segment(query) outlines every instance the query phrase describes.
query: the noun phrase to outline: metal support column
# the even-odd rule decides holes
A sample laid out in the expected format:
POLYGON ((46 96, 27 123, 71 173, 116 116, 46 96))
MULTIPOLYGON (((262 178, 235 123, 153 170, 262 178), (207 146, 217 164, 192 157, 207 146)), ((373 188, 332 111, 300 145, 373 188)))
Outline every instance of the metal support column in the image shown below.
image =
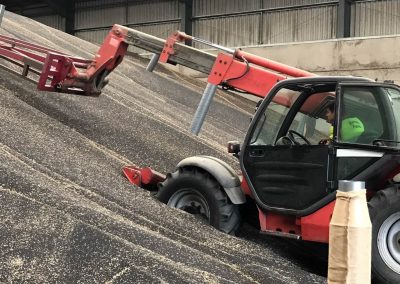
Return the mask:
POLYGON ((208 82, 206 89, 205 89, 198 107, 192 122, 191 129, 191 133, 197 135, 200 131, 207 113, 210 105, 215 94, 217 87, 218 86, 213 84, 209 83, 208 82))
MULTIPOLYGON (((180 7, 179 8, 180 12, 181 24, 181 31, 182 31, 189 35, 192 35, 192 16, 193 4, 193 0, 180 0, 179 3, 180 7)), ((190 41, 185 44, 191 45, 190 41)))
POLYGON ((66 10, 65 16, 66 14, 65 25, 65 32, 69 34, 74 35, 75 33, 75 0, 70 0, 72 1, 64 1, 66 2, 65 6, 66 10))
POLYGON ((259 7, 261 11, 260 12, 258 15, 259 19, 258 20, 259 24, 258 35, 258 43, 259 45, 264 44, 263 36, 264 34, 264 12, 262 11, 264 7, 264 2, 265 1, 261 0, 259 2, 259 7))
POLYGON ((1 25, 2 20, 5 10, 5 6, 0 4, 0 27, 1 25))
POLYGON ((125 16, 124 14, 125 18, 125 24, 123 25, 127 25, 129 21, 129 0, 125 0, 125 16))
POLYGON ((337 38, 339 38, 350 37, 351 17, 351 7, 353 0, 339 0, 339 3, 337 17, 337 38))

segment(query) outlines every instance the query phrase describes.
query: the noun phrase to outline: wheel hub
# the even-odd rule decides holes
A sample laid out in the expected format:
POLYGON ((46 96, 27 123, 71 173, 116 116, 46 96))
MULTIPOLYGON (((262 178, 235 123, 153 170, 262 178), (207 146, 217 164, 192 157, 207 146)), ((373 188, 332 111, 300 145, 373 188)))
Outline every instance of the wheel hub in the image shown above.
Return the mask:
POLYGON ((208 204, 206 200, 202 194, 196 190, 191 188, 189 189, 183 189, 179 190, 172 195, 167 204, 168 206, 182 210, 194 215, 198 215, 207 220, 209 220, 210 216, 210 210, 208 204))
POLYGON ((378 234, 378 249, 381 256, 385 263, 394 271, 400 275, 400 212, 393 214, 387 218, 380 228, 378 234))

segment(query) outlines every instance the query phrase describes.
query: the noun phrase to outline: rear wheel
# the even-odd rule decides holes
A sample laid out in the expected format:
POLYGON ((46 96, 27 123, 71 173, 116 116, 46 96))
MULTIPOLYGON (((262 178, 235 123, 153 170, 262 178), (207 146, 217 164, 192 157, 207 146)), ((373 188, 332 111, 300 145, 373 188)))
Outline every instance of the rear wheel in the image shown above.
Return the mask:
POLYGON ((162 202, 173 208, 177 208, 200 217, 214 227, 228 234, 235 234, 240 226, 240 215, 238 206, 231 203, 229 199, 221 187, 215 179, 206 172, 197 168, 180 168, 175 172, 167 176, 167 179, 159 185, 159 190, 157 194, 158 199, 162 202))
POLYGON ((380 191, 373 197, 369 203, 369 209, 372 226, 372 270, 374 279, 381 283, 400 283, 400 191, 396 188, 389 188, 380 191))

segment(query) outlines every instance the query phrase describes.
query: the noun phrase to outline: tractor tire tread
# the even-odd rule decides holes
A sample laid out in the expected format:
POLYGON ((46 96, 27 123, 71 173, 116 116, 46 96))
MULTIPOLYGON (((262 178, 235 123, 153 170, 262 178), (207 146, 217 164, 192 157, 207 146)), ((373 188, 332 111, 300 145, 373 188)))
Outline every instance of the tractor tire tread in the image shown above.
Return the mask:
POLYGON ((168 203, 168 200, 170 191, 171 183, 183 177, 192 176, 194 180, 202 180, 209 193, 212 194, 218 208, 219 220, 218 224, 210 224, 214 227, 228 234, 235 234, 239 229, 241 221, 240 214, 238 206, 232 204, 224 191, 214 177, 204 170, 194 167, 185 167, 183 168, 178 168, 175 172, 168 174, 166 180, 159 184, 159 190, 156 196, 164 203, 168 203))
POLYGON ((378 231, 384 220, 385 214, 389 214, 388 218, 392 213, 390 208, 394 208, 394 206, 398 206, 400 209, 400 191, 399 186, 395 185, 378 191, 368 203, 368 206, 370 217, 372 224, 372 277, 375 283, 399 283, 400 276, 395 276, 394 272, 388 273, 389 268, 385 268, 384 261, 380 259, 380 256, 377 247, 377 237, 378 231))

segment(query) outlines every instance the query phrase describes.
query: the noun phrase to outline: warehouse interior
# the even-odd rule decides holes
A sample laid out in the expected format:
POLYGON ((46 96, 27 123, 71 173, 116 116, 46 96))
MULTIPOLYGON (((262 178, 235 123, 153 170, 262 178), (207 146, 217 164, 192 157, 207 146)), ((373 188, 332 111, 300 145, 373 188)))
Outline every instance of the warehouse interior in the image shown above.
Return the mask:
POLYGON ((297 1, 289 0, 281 1, 259 0, 242 1, 212 0, 151 0, 147 1, 133 0, 106 0, 96 1, 84 0, 64 1, 60 0, 36 1, 20 1, 2 1, 8 10, 28 17, 50 26, 91 41, 99 43, 109 28, 116 23, 141 30, 157 36, 166 36, 173 31, 178 29, 195 36, 208 39, 209 41, 228 46, 242 46, 331 39, 336 38, 392 35, 400 33, 400 27, 398 16, 400 9, 399 2, 395 0, 376 1, 354 0, 305 0, 297 1))
MULTIPOLYGON (((244 141, 259 97, 250 99, 240 93, 220 88, 216 93, 199 136, 194 136, 188 130, 202 94, 207 88, 207 74, 180 65, 158 64, 153 73, 147 72, 152 53, 131 45, 121 64, 108 77, 109 81, 99 96, 78 96, 65 93, 39 91, 31 81, 21 77, 21 65, 15 68, 8 62, 0 64, 0 92, 3 96, 0 105, 0 241, 3 245, 0 260, 0 282, 9 283, 238 283, 326 283, 328 275, 328 248, 326 244, 301 242, 294 238, 278 238, 273 235, 260 234, 258 226, 246 221, 236 236, 225 234, 211 227, 198 217, 168 207, 156 200, 155 193, 130 184, 120 173, 126 165, 150 166, 170 176, 176 175, 175 168, 185 158, 198 155, 209 155, 225 161, 236 171, 240 170, 239 160, 226 152, 226 141, 244 141)), ((228 48, 240 47, 242 51, 273 60, 320 75, 344 75, 363 76, 377 82, 400 83, 400 66, 395 59, 400 57, 400 0, 117 0, 48 0, 42 1, 0 0, 6 11, 0 18, 0 34, 91 61, 115 23, 165 40, 177 30, 228 48)), ((217 56, 219 50, 197 42, 189 42, 193 47, 217 56)))
MULTIPOLYGON (((50 1, 41 1, 2 1, 8 10, 31 18, 44 24, 100 45, 112 26, 120 24, 165 39, 175 31, 180 30, 199 38, 228 47, 241 47, 262 56, 318 74, 334 74, 364 76, 375 80, 400 82, 400 66, 392 59, 397 53, 396 45, 400 31, 400 2, 396 0, 375 1, 343 0, 328 1, 324 0, 280 1, 258 0, 245 1, 209 0, 159 0, 141 1, 137 0, 67 1, 50 1), (313 56, 310 50, 317 50, 319 56, 313 56)), ((197 78, 204 75, 181 69, 179 70, 197 78)), ((129 50, 149 57, 149 54, 135 47, 129 50)), ((206 49, 210 47, 199 43, 193 43, 196 48, 206 49)))

